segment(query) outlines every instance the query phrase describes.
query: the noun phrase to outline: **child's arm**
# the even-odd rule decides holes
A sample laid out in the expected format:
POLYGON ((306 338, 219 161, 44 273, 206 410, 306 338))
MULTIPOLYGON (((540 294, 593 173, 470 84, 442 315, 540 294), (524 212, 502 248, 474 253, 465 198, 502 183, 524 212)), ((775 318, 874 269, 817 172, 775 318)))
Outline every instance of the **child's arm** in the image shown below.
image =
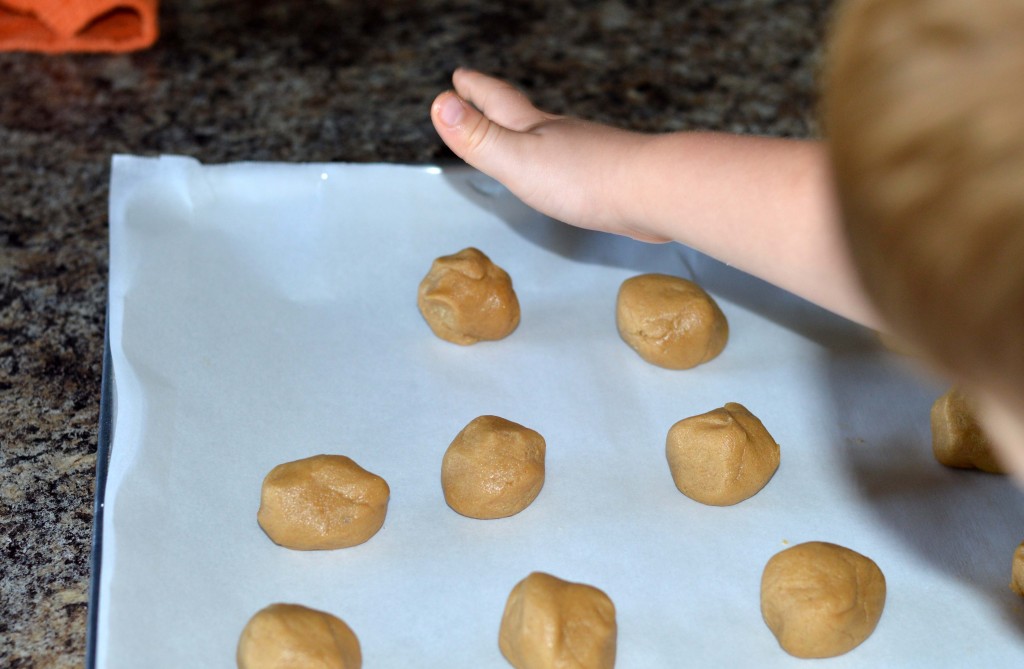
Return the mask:
POLYGON ((711 133, 638 134, 538 111, 522 93, 505 82, 461 68, 453 76, 455 92, 442 93, 434 102, 431 114, 436 129, 448 146, 468 163, 500 181, 528 205, 552 217, 574 225, 626 235, 645 241, 679 241, 863 324, 878 328, 878 319, 861 290, 840 229, 824 147, 820 143, 711 133))

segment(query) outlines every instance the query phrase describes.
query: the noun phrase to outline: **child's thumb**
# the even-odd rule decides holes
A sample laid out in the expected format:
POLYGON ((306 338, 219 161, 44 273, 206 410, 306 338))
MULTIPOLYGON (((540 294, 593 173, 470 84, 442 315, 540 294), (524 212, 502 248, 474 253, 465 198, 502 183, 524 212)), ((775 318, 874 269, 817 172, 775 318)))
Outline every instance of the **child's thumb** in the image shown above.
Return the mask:
POLYGON ((489 119, 454 92, 450 91, 439 94, 431 107, 431 117, 436 130, 442 139, 453 152, 472 166, 497 178, 508 155, 507 145, 516 133, 489 119))

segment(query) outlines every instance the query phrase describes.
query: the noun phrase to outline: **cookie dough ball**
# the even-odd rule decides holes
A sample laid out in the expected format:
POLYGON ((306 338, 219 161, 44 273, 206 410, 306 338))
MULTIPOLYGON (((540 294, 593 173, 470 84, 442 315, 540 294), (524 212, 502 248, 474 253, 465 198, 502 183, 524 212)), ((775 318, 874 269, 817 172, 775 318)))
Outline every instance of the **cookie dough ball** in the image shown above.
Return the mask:
POLYGON ((618 294, 616 310, 617 327, 623 340, 648 362, 669 369, 687 369, 711 360, 720 354, 727 342, 729 330, 726 318, 713 298, 698 285, 682 278, 659 274, 646 274, 627 279, 621 286, 618 294))
POLYGON ((845 547, 823 542, 808 542, 787 549, 771 557, 764 570, 761 583, 761 607, 763 618, 783 649, 792 655, 803 658, 826 658, 846 653, 867 639, 875 629, 884 608, 886 589, 883 573, 872 560, 845 547))
POLYGON ((679 421, 670 428, 666 441, 666 453, 670 470, 676 486, 685 495, 704 504, 720 506, 733 505, 752 496, 762 489, 773 476, 780 463, 780 448, 759 419, 739 403, 727 403, 724 407, 679 421))
POLYGON ((1010 586, 1013 591, 1019 595, 1024 596, 1024 543, 1021 543, 1014 552, 1012 560, 1011 571, 1011 579, 1010 586))
POLYGON ((612 669, 615 663, 617 636, 615 608, 610 598, 602 591, 589 585, 569 582, 541 572, 534 572, 516 585, 508 598, 500 626, 499 647, 506 659, 517 669, 612 669))
POLYGON ((435 260, 429 272, 419 285, 418 296, 418 308, 434 333, 442 339, 461 345, 469 345, 482 340, 499 340, 509 335, 516 329, 520 319, 520 307, 509 275, 479 250, 469 247, 453 255, 441 257, 435 260))
POLYGON ((356 636, 346 623, 331 614, 299 605, 278 603, 269 606, 256 613, 245 626, 238 643, 236 656, 238 669, 360 669, 362 665, 361 647, 356 636))
POLYGON ((992 473, 1005 473, 993 452, 992 446, 975 417, 970 401, 958 388, 953 387, 934 402, 930 413, 933 452, 936 459, 945 466, 957 468, 973 468, 992 473))
POLYGON ((386 514, 390 491, 384 479, 365 470, 348 457, 337 455, 319 455, 275 466, 264 479, 257 519, 266 534, 277 544, 297 550, 316 550, 345 548, 366 542, 382 527, 386 514))
POLYGON ((481 519, 491 519, 511 516, 523 510, 537 497, 544 483, 546 443, 543 437, 534 430, 496 416, 480 416, 469 423, 455 438, 445 453, 442 463, 442 486, 446 502, 455 511, 465 516, 481 519))

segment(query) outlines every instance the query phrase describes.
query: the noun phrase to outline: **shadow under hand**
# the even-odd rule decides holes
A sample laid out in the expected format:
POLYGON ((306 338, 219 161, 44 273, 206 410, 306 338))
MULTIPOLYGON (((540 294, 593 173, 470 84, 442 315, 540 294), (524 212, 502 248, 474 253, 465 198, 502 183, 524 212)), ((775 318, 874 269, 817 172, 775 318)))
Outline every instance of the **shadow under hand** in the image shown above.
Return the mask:
POLYGON ((939 464, 931 453, 929 416, 932 402, 944 389, 910 369, 908 362, 880 352, 832 349, 826 371, 838 426, 845 436, 843 458, 865 503, 871 508, 878 523, 911 547, 925 563, 976 589, 1001 608, 1003 616, 1024 634, 1024 605, 1008 587, 1013 550, 1024 537, 1024 496, 1011 478, 974 471, 949 469, 939 464))
POLYGON ((823 346, 864 349, 876 347, 877 342, 871 332, 773 285, 679 243, 656 244, 641 242, 622 236, 583 229, 551 219, 525 205, 501 184, 479 171, 460 163, 443 166, 443 176, 455 191, 482 209, 499 217, 517 234, 537 246, 574 262, 626 269, 636 273, 664 273, 692 280, 717 297, 737 305, 823 346))
POLYGON ((624 268, 636 271, 667 271, 665 267, 660 270, 647 268, 665 253, 656 253, 660 245, 642 243, 625 237, 583 229, 556 221, 532 209, 521 201, 499 182, 472 168, 457 163, 443 167, 444 177, 452 189, 474 204, 504 221, 514 232, 535 245, 574 262, 624 268))

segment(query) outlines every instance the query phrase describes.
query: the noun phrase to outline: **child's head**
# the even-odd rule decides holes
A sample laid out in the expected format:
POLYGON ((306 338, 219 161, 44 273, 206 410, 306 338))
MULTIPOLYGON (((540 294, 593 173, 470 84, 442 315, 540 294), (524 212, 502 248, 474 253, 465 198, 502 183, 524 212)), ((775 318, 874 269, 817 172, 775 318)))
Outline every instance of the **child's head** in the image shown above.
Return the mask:
POLYGON ((1012 0, 847 0, 838 12, 830 46, 823 114, 843 218, 864 286, 893 331, 933 359, 945 371, 979 395, 982 416, 1009 466, 1024 474, 1024 14, 1024 2, 1012 0))

